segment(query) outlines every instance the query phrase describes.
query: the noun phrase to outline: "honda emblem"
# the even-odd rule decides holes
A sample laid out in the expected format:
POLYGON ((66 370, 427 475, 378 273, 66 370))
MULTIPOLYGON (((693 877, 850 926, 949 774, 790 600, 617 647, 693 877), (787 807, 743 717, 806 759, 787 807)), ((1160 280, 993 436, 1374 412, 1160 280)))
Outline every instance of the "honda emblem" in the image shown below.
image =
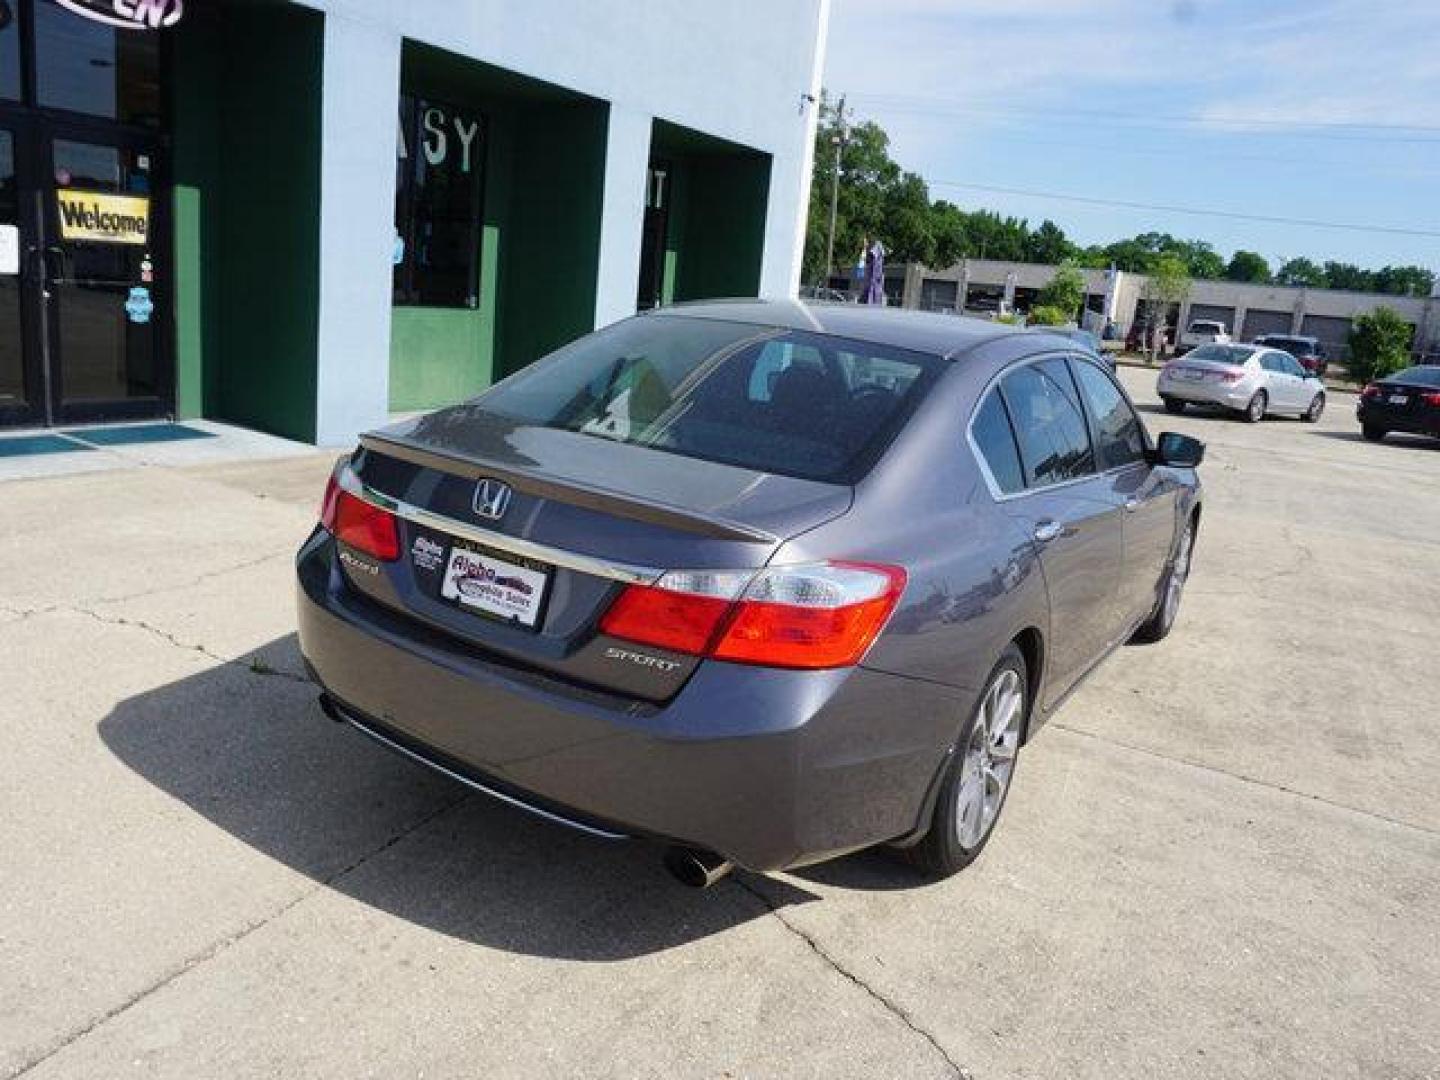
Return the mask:
POLYGON ((512 489, 506 484, 494 478, 482 478, 476 483, 472 503, 475 514, 481 517, 491 519, 500 519, 507 511, 512 495, 512 489))

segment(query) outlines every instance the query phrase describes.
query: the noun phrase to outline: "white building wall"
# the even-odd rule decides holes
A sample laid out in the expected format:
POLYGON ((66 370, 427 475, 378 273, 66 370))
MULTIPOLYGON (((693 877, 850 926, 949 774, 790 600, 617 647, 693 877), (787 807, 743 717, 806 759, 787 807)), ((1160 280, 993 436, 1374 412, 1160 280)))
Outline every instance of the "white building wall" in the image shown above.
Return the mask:
POLYGON ((762 295, 793 295, 799 283, 809 192, 811 157, 830 0, 727 0, 720 4, 613 0, 299 0, 326 15, 322 164, 322 267, 319 360, 319 442, 340 444, 385 415, 388 385, 395 121, 402 39, 418 41, 606 101, 611 107, 595 318, 598 326, 634 312, 651 123, 658 118, 771 155, 771 180, 760 278, 762 295))
POLYGON ((373 23, 332 17, 325 23, 321 113, 320 211, 316 442, 320 445, 350 444, 357 433, 384 422, 388 415, 390 330, 394 223, 396 114, 402 41, 394 31, 373 23))

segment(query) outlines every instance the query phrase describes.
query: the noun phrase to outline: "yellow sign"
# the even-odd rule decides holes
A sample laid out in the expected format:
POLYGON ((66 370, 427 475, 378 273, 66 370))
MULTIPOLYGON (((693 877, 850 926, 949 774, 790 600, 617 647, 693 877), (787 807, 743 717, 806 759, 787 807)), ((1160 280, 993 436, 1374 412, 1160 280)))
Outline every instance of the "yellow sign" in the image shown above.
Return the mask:
POLYGON ((56 191, 62 238, 71 241, 144 245, 147 241, 149 218, 149 197, 62 190, 56 191))

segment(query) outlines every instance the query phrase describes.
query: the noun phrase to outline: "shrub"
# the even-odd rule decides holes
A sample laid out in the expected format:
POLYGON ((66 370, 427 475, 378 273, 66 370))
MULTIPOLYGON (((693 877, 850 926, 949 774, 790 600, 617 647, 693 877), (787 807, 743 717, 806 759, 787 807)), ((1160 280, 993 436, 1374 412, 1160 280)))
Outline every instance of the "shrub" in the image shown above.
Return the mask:
POLYGON ((1037 326, 1063 326, 1073 322, 1073 315, 1064 308, 1055 305, 1041 304, 1032 308, 1029 313, 1028 325, 1037 326))
POLYGON ((1389 375, 1408 366, 1413 327, 1392 308, 1380 306, 1372 312, 1361 315, 1353 321, 1349 336, 1350 353, 1347 368, 1352 378, 1362 384, 1389 375))

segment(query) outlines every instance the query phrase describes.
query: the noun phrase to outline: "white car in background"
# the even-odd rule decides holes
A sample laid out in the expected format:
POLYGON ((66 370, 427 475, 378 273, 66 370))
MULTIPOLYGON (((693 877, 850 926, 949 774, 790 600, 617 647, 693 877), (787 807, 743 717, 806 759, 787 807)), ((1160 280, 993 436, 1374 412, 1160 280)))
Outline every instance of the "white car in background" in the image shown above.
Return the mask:
POLYGON ((1157 391, 1169 413, 1180 414, 1190 405, 1230 410, 1251 424, 1273 414, 1291 414, 1313 423, 1319 419, 1325 408, 1325 390, 1317 375, 1306 370, 1287 352, 1260 346, 1210 342, 1167 364, 1158 375, 1157 391))
POLYGON ((1186 330, 1180 335, 1176 345, 1175 356, 1181 356, 1203 345, 1211 343, 1230 343, 1232 339, 1223 323, 1212 320, 1192 320, 1186 330))

